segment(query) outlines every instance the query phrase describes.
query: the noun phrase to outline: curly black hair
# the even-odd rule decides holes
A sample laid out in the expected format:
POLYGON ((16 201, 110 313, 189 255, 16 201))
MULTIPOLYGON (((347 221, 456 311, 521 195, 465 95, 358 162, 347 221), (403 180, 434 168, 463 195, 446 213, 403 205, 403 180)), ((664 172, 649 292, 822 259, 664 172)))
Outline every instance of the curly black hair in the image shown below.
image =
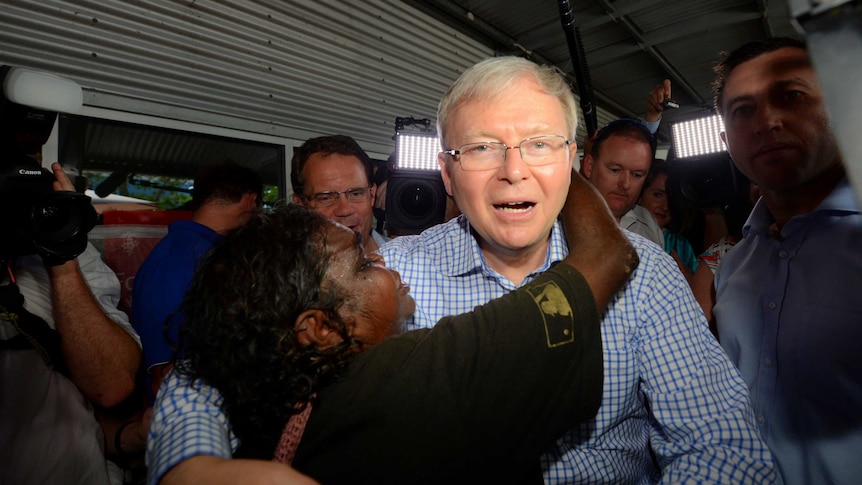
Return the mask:
POLYGON ((325 218, 303 207, 288 205, 256 217, 224 239, 201 261, 183 303, 185 322, 180 332, 181 358, 176 363, 177 370, 193 379, 198 378, 218 389, 224 398, 223 407, 242 446, 236 455, 270 459, 287 420, 313 398, 316 391, 338 376, 358 344, 349 338, 346 325, 336 312, 342 303, 334 286, 325 284, 325 275, 331 256, 326 249, 324 225, 329 223, 325 218), (325 350, 299 344, 294 326, 297 317, 307 309, 319 309, 326 313, 330 326, 343 337, 345 342, 325 350))

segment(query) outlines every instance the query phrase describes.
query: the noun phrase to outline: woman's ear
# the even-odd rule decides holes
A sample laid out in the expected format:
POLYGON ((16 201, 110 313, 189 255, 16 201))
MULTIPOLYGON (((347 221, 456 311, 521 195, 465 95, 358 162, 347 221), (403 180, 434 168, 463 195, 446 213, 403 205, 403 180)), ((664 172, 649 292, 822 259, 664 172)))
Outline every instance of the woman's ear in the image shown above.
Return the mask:
POLYGON ((301 313, 296 320, 294 327, 298 341, 301 345, 306 346, 312 345, 321 350, 337 345, 343 341, 342 337, 328 325, 328 317, 324 311, 317 309, 310 309, 301 313))

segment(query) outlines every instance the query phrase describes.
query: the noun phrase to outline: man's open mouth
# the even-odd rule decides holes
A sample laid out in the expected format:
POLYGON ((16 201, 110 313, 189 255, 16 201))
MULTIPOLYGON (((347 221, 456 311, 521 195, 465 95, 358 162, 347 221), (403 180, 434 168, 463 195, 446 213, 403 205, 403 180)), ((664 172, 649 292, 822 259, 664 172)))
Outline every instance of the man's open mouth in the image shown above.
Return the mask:
POLYGON ((516 213, 520 212, 524 212, 529 210, 536 205, 534 202, 528 202, 522 201, 520 202, 512 202, 501 204, 494 204, 495 208, 504 212, 516 213))

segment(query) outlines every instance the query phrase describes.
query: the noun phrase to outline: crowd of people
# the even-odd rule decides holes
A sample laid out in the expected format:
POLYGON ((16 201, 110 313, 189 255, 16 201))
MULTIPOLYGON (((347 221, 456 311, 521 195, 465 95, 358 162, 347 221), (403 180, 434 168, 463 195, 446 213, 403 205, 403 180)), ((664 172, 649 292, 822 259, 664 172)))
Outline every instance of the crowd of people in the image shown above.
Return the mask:
MULTIPOLYGON (((442 97, 437 111, 442 183, 461 215, 416 234, 389 238, 374 229, 374 211, 378 188, 371 159, 349 135, 327 135, 309 139, 294 151, 291 170, 292 204, 261 211, 262 185, 255 172, 233 164, 214 165, 196 178, 192 220, 175 222, 141 267, 135 279, 132 322, 116 308, 119 283, 92 247, 70 261, 41 261, 37 254, 8 262, 0 318, 4 383, 3 413, 0 441, 10 445, 0 462, 0 476, 12 483, 110 483, 103 436, 111 454, 146 452, 148 484, 221 483, 786 483, 853 483, 862 471, 856 456, 861 452, 862 369, 854 357, 862 306, 854 293, 862 281, 862 254, 854 248, 862 233, 862 216, 828 120, 823 98, 804 43, 786 37, 749 43, 721 56, 716 67, 715 108, 725 122, 722 138, 735 165, 752 182, 754 208, 739 229, 720 240, 694 244, 685 237, 688 220, 675 208, 667 162, 656 159, 655 133, 672 86, 666 80, 649 94, 644 119, 617 119, 590 135, 578 169, 576 100, 562 72, 516 56, 485 59, 463 72, 442 97), (112 408, 132 394, 141 361, 149 384, 149 397, 124 420, 101 419, 91 408, 112 408)), ((55 190, 74 189, 60 166, 54 163, 55 190)))

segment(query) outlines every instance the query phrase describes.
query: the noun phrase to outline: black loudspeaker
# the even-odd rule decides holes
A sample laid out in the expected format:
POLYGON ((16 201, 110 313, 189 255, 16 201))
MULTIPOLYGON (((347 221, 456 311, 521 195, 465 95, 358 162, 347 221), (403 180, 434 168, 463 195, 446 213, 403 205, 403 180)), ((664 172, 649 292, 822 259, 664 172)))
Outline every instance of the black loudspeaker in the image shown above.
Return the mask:
POLYGON ((396 170, 391 173, 386 186, 385 203, 385 214, 387 231, 392 235, 418 234, 428 227, 444 222, 447 199, 447 195, 442 181, 442 177, 439 171, 396 170))

